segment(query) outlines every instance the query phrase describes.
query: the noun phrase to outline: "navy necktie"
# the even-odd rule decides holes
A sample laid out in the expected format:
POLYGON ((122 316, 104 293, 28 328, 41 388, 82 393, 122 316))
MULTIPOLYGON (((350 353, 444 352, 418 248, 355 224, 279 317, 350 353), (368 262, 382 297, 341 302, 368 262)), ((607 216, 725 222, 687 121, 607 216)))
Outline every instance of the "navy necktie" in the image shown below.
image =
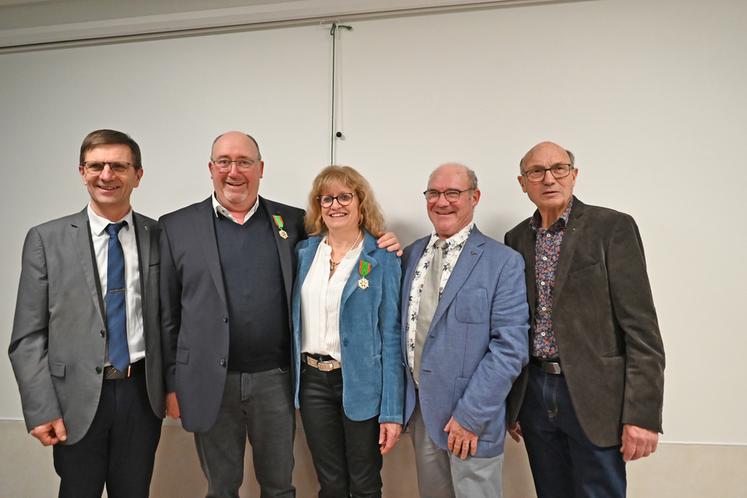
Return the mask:
POLYGON ((107 328, 109 333, 108 346, 109 361, 119 372, 126 372, 130 362, 127 338, 126 315, 126 293, 124 256, 122 247, 118 237, 119 230, 127 223, 124 221, 120 223, 107 225, 106 231, 109 235, 107 263, 107 291, 105 299, 107 328))

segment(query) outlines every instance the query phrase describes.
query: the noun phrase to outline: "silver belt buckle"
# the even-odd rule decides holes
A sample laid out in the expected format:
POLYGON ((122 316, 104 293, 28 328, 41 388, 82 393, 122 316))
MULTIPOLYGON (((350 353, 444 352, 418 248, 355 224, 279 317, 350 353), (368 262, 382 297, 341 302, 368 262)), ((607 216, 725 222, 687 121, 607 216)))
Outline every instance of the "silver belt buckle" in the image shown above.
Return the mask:
POLYGON ((340 368, 339 363, 335 360, 319 361, 307 354, 303 355, 303 361, 310 366, 317 369, 322 372, 330 372, 340 368))
POLYGON ((318 362, 317 367, 320 371, 325 372, 329 372, 333 370, 334 370, 334 365, 332 362, 328 361, 321 361, 323 362, 318 362))
POLYGON ((552 374, 557 375, 561 374, 562 372, 561 366, 559 362, 543 362, 543 370, 544 370, 548 373, 552 374))

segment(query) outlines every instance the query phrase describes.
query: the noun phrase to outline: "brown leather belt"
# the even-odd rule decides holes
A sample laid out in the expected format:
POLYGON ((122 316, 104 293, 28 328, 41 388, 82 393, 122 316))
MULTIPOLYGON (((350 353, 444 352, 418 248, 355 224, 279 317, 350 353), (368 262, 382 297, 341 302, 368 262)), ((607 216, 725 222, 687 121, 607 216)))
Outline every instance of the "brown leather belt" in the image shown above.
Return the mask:
POLYGON ((129 365, 127 369, 122 372, 111 366, 104 366, 103 376, 104 380, 120 380, 127 379, 135 375, 139 375, 144 372, 145 364, 145 360, 140 360, 133 364, 129 365))
POLYGON ((559 361, 554 361, 542 359, 541 358, 531 357, 529 362, 540 369, 544 372, 549 374, 558 375, 562 374, 562 370, 561 365, 559 361))
POLYGON ((318 360, 311 355, 304 353, 302 356, 302 361, 308 365, 319 370, 323 372, 328 372, 336 370, 341 368, 341 365, 339 361, 333 359, 327 360, 318 360))

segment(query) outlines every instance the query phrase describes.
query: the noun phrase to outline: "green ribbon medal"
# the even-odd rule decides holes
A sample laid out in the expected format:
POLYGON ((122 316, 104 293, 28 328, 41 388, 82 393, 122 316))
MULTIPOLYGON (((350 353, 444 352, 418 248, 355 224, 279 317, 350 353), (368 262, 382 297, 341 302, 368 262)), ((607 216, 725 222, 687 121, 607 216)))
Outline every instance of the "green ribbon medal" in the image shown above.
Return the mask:
POLYGON ((359 263, 359 268, 358 272, 361 277, 358 281, 358 287, 364 290, 368 288, 369 282, 365 277, 370 273, 371 267, 371 263, 361 260, 359 263))
POLYGON ((275 214, 277 215, 272 215, 272 218, 274 222, 278 229, 278 233, 283 239, 287 239, 288 238, 288 234, 284 229, 284 222, 282 217, 283 216, 275 214))

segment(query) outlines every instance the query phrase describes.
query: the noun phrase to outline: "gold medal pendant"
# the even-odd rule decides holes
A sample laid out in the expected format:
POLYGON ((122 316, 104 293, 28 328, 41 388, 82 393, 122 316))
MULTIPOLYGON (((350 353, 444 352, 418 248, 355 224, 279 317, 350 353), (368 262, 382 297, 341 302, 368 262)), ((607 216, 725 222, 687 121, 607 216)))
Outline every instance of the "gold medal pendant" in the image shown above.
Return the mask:
POLYGON ((358 282, 358 286, 359 288, 364 290, 368 288, 369 286, 369 282, 365 277, 361 277, 358 282))
POLYGON ((284 229, 284 225, 285 227, 284 221, 281 215, 275 214, 277 215, 272 215, 272 218, 275 224, 278 229, 278 234, 281 238, 286 239, 288 238, 288 234, 284 229))

